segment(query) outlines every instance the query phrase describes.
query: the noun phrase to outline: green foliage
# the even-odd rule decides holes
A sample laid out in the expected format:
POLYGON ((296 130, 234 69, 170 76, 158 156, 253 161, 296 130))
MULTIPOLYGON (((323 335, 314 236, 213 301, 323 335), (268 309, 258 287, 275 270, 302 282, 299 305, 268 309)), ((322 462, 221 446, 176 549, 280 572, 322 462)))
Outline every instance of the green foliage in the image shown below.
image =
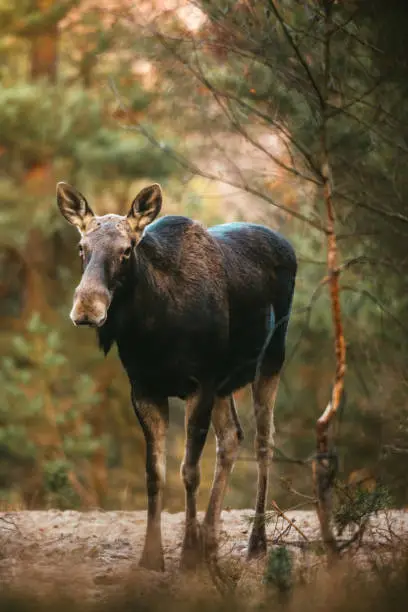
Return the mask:
POLYGON ((42 468, 43 474, 43 480, 42 482, 44 489, 47 493, 47 504, 53 507, 58 507, 65 509, 79 506, 81 501, 73 489, 69 480, 69 474, 72 469, 72 467, 68 461, 64 459, 55 459, 48 461, 44 461, 42 468))
POLYGON ((40 34, 49 28, 57 24, 73 8, 79 4, 79 0, 65 0, 51 4, 47 10, 38 10, 37 5, 31 0, 22 0, 18 4, 5 0, 1 0, 0 5, 0 34, 11 34, 28 37, 40 34))
POLYGON ((148 175, 154 179, 162 178, 174 171, 174 163, 168 155, 163 154, 160 150, 154 149, 148 145, 143 137, 138 135, 127 135, 122 132, 102 128, 86 141, 76 143, 73 155, 82 169, 96 177, 113 180, 119 176, 129 180, 133 180, 148 175))
POLYGON ((46 489, 53 493, 58 493, 60 492, 69 486, 68 473, 69 467, 70 467, 67 461, 63 459, 56 459, 56 460, 45 462, 43 467, 44 481, 46 489))
POLYGON ((348 485, 342 485, 338 483, 336 488, 337 490, 337 505, 333 514, 334 522, 341 533, 346 527, 360 527, 379 512, 390 508, 392 504, 392 499, 387 488, 383 486, 374 487, 374 490, 366 490, 361 487, 352 490, 348 485))
MULTIPOLYGON (((141 136, 122 130, 118 127, 107 126, 104 119, 105 109, 104 100, 77 86, 68 88, 52 86, 46 83, 19 83, 14 86, 0 90, 0 122, 2 126, 0 145, 5 151, 1 161, 0 171, 20 174, 35 164, 40 165, 59 158, 66 159, 75 167, 79 166, 84 173, 108 179, 120 177, 134 179, 149 173, 154 177, 163 177, 174 170, 174 164, 168 156, 147 146, 141 136)), ((137 100, 137 108, 145 110, 150 98, 140 90, 137 100)))
POLYGON ((274 586, 281 592, 287 592, 293 587, 293 562, 291 553, 286 546, 271 547, 266 564, 263 582, 269 586, 274 586))
MULTIPOLYGON (((89 376, 76 374, 65 367, 67 359, 61 347, 60 335, 43 321, 38 313, 34 313, 26 326, 26 332, 13 338, 14 354, 1 359, 0 383, 5 392, 0 412, 0 453, 12 463, 24 465, 16 485, 23 493, 28 480, 37 474, 35 495, 58 505, 78 502, 68 479, 70 472, 78 478, 87 480, 90 462, 97 451, 106 446, 106 437, 96 436, 88 419, 92 416, 92 408, 98 405, 100 399, 89 376)), ((6 480, 6 474, 2 474, 0 478, 6 480)))

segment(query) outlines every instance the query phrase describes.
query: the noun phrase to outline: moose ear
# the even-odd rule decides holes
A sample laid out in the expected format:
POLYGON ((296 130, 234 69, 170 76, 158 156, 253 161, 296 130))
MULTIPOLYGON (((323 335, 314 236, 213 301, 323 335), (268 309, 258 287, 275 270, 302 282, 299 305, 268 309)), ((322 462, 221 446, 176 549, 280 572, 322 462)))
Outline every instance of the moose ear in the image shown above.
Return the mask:
POLYGON ((161 210, 162 202, 162 192, 159 184, 154 184, 141 190, 132 203, 131 207, 127 216, 127 220, 132 230, 133 231, 139 233, 150 223, 154 220, 161 210))
POLYGON ((70 185, 64 182, 59 182, 57 185, 57 204, 62 214, 69 223, 77 227, 81 234, 85 232, 89 223, 95 215, 87 202, 85 198, 80 192, 70 185))

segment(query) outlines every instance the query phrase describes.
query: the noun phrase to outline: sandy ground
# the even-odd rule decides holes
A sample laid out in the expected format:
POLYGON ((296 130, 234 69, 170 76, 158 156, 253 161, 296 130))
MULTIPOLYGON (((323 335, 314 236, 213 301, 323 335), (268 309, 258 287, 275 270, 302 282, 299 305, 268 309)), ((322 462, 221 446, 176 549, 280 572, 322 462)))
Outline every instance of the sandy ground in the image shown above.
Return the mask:
MULTIPOLYGON (((0 513, 0 585, 19 589, 32 589, 41 596, 51 591, 69 595, 80 593, 81 598, 99 599, 117 593, 126 585, 131 584, 141 592, 146 589, 156 589, 172 581, 177 582, 184 518, 182 513, 173 514, 163 513, 163 533, 166 567, 166 573, 150 572, 137 567, 142 548, 146 523, 146 512, 99 512, 52 511, 27 511, 0 513)), ((304 543, 308 549, 311 543, 319 541, 320 536, 315 512, 293 511, 286 514, 297 528, 282 518, 267 525, 270 545, 285 543, 305 561, 304 543)), ((223 524, 221 538, 220 559, 236 562, 241 568, 248 567, 245 558, 249 528, 248 519, 252 513, 244 510, 232 510, 223 512, 223 524)), ((391 533, 397 538, 408 534, 408 512, 398 511, 375 519, 372 530, 366 534, 367 546, 374 544, 379 547, 386 545, 391 533)))

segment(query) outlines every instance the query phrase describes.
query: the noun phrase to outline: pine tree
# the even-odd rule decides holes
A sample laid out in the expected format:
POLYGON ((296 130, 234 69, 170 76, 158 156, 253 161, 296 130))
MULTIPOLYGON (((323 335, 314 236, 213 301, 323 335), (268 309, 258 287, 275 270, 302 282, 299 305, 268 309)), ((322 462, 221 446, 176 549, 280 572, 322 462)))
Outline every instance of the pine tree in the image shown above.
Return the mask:
POLYGON ((92 199, 103 194, 111 211, 124 213, 133 183, 142 180, 164 180, 175 172, 175 163, 150 145, 137 132, 121 127, 122 118, 114 115, 119 105, 109 89, 108 77, 123 84, 135 114, 144 115, 155 101, 153 93, 134 80, 122 82, 132 64, 121 46, 133 33, 119 25, 109 13, 76 0, 32 0, 16 3, 0 2, 0 54, 1 58, 0 119, 0 226, 1 353, 9 357, 2 363, 1 376, 9 391, 2 405, 2 464, 10 474, 18 473, 18 479, 2 481, 3 495, 8 491, 30 503, 44 503, 82 505, 109 503, 109 499, 117 499, 131 480, 136 491, 144 487, 144 478, 127 471, 126 464, 143 461, 142 438, 131 410, 127 389, 118 363, 110 361, 102 367, 93 334, 81 335, 81 352, 77 346, 79 336, 73 337, 67 315, 68 305, 79 276, 73 243, 73 232, 56 212, 55 185, 59 179, 74 183, 92 199), (65 381, 71 389, 72 410, 66 410, 66 400, 60 397, 55 363, 24 364, 24 359, 33 359, 33 347, 47 344, 42 328, 28 329, 35 312, 52 337, 54 328, 64 340, 60 355, 65 359, 65 381), (98 443, 105 430, 116 429, 116 435, 108 449, 98 443), (78 372, 88 373, 88 388, 83 387, 78 372), (28 354, 22 359, 16 341, 27 347, 28 354), (114 472, 105 471, 109 460, 114 472), (122 456, 121 446, 126 447, 127 458, 122 456), (80 427, 78 409, 82 411, 80 427))

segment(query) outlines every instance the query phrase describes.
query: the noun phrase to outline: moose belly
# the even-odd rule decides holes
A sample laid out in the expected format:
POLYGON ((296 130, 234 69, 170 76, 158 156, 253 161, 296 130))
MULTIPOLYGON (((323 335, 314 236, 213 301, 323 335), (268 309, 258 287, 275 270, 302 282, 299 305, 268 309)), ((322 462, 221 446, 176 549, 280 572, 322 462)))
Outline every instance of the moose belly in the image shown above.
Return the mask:
POLYGON ((219 395, 227 395, 254 380, 259 358, 268 333, 271 321, 270 308, 252 311, 245 311, 231 318, 228 338, 220 333, 220 327, 210 325, 197 329, 177 327, 161 328, 161 334, 130 334, 122 337, 117 341, 120 358, 131 382, 134 394, 142 399, 170 397, 177 397, 184 399, 193 393, 200 383, 208 382, 215 385, 215 392, 219 395))
POLYGON ((209 337, 205 340, 197 338, 195 343, 181 334, 176 337, 163 337, 160 343, 136 342, 123 341, 118 343, 119 356, 127 373, 136 397, 147 399, 170 397, 177 397, 184 399, 195 392, 200 381, 215 379, 217 371, 219 371, 224 358, 221 352, 209 337))

